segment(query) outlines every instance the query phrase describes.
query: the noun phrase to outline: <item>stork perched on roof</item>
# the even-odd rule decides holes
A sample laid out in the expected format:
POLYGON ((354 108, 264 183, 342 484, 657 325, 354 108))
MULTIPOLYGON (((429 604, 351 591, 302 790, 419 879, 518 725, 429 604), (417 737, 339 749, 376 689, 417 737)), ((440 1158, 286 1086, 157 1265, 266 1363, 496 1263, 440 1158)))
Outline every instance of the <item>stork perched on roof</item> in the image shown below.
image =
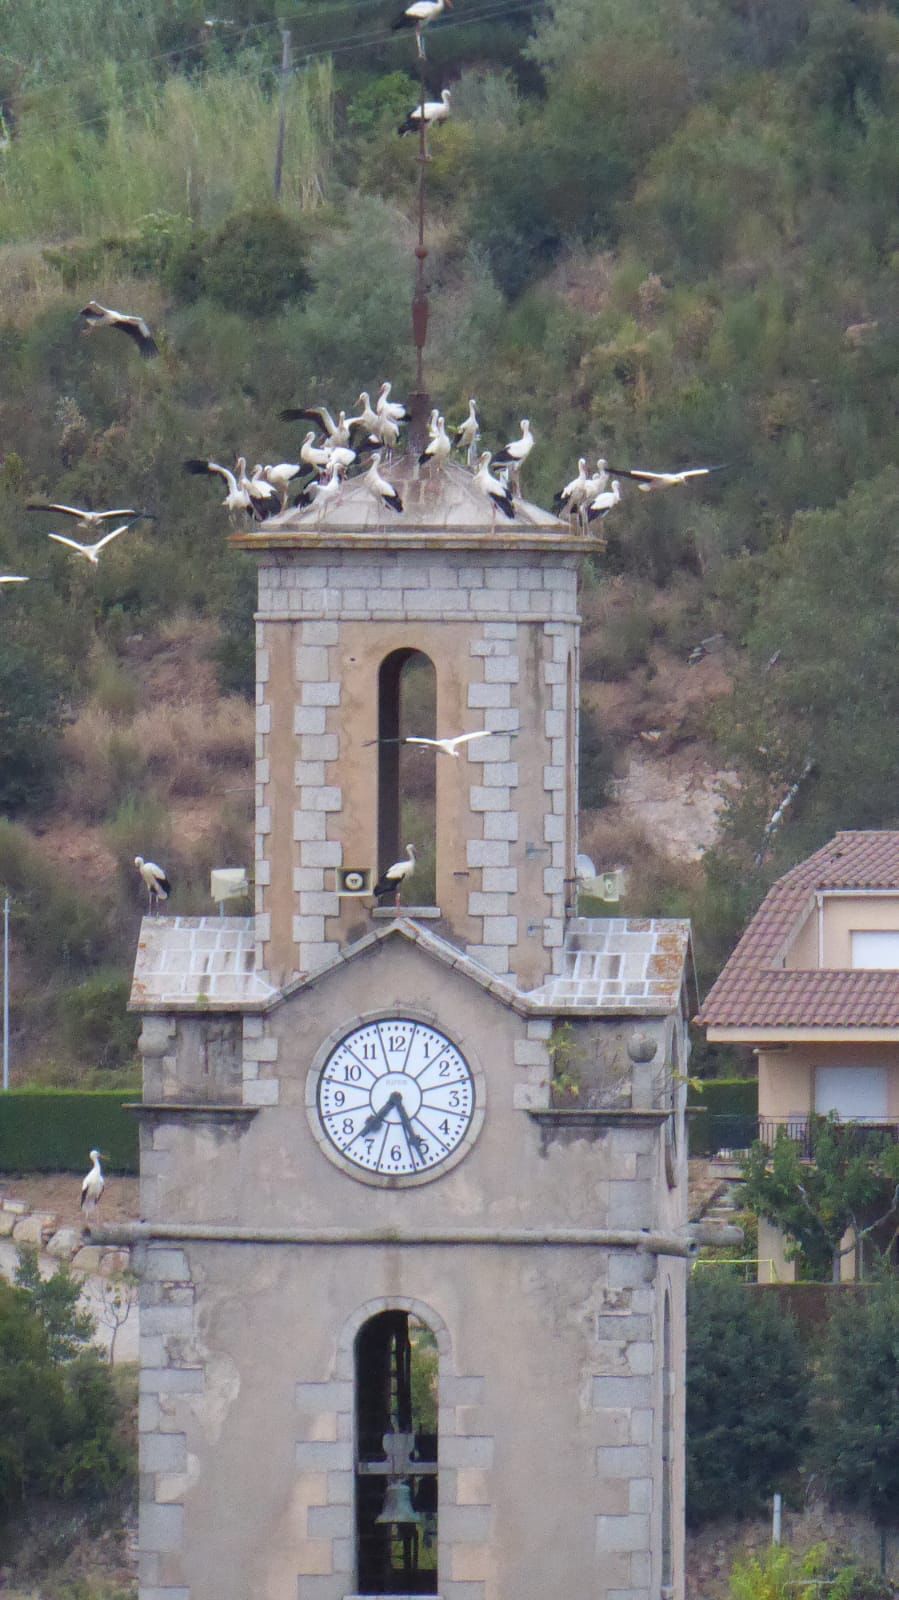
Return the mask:
POLYGON ((350 444, 350 426, 343 410, 339 411, 336 422, 326 405, 295 408, 286 408, 280 414, 283 420, 297 420, 302 419, 315 422, 331 447, 344 447, 350 444))
POLYGON ((102 326, 112 327, 123 332, 132 339, 137 346, 143 359, 151 359, 159 354, 158 347, 145 320, 138 315, 126 314, 110 309, 92 300, 78 313, 85 323, 87 331, 102 326))
POLYGON ((492 465, 507 465, 517 472, 529 455, 535 442, 528 419, 521 419, 521 437, 508 443, 504 448, 493 454, 492 465))
POLYGON ((161 900, 166 900, 171 892, 171 884, 164 870, 154 862, 146 860, 140 856, 135 856, 134 863, 148 892, 148 909, 152 911, 158 911, 158 905, 161 900))
POLYGON ((513 519, 515 514, 512 499, 507 485, 490 473, 490 451, 481 453, 478 469, 472 479, 473 485, 479 492, 488 498, 494 508, 499 508, 508 519, 513 519))

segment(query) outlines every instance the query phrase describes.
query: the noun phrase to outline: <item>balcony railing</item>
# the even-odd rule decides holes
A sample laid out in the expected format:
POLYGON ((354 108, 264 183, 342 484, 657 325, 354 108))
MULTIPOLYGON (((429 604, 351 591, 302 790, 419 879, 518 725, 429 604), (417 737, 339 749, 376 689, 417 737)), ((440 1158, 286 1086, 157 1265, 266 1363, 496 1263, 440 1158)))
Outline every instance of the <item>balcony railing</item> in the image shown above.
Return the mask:
MULTIPOLYGON (((815 1131, 826 1120, 821 1116, 809 1115, 783 1118, 758 1118, 756 1138, 768 1146, 773 1146, 782 1130, 786 1137, 798 1145, 803 1156, 812 1157, 815 1131)), ((858 1117, 844 1119, 834 1118, 833 1124, 838 1134, 842 1132, 855 1139, 869 1134, 877 1137, 877 1142, 882 1144, 884 1135, 892 1142, 899 1142, 899 1121, 882 1117, 858 1117)))
MULTIPOLYGON (((812 1115, 800 1115, 782 1118, 759 1117, 747 1114, 710 1114, 695 1118, 691 1125, 691 1154, 714 1156, 721 1154, 734 1155, 745 1153, 757 1139, 771 1148, 780 1133, 800 1147, 800 1152, 805 1158, 811 1157, 815 1125, 823 1120, 812 1115)), ((837 1128, 856 1135, 859 1131, 878 1136, 878 1143, 885 1134, 893 1142, 899 1142, 899 1119, 869 1118, 861 1117, 836 1123, 837 1128)))

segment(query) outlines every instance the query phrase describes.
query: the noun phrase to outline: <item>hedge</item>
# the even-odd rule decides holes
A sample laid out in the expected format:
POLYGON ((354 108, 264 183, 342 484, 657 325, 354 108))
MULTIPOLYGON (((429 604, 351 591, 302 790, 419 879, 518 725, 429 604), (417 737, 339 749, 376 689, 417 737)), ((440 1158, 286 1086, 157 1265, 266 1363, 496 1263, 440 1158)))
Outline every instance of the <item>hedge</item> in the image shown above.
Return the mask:
POLYGON ((138 1125, 135 1117, 121 1109, 123 1105, 140 1097, 133 1092, 48 1089, 13 1090, 0 1094, 0 1173, 19 1173, 59 1171, 85 1172, 89 1165, 89 1150, 95 1147, 106 1154, 106 1167, 121 1174, 138 1172, 138 1125))
POLYGON ((757 1136, 758 1102, 758 1079, 704 1079, 701 1092, 691 1094, 691 1108, 697 1113, 689 1120, 689 1152, 691 1156, 708 1156, 720 1149, 746 1149, 757 1136))

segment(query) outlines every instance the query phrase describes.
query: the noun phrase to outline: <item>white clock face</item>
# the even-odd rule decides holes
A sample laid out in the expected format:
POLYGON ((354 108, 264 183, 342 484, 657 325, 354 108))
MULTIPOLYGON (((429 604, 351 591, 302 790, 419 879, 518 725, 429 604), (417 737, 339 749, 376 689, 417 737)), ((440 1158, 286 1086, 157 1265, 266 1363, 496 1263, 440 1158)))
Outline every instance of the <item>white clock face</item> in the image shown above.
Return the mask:
POLYGON ((364 1024, 345 1036, 328 1056, 317 1082, 317 1112, 327 1140, 345 1159, 363 1171, 385 1177, 425 1174, 444 1163, 466 1137, 475 1111, 475 1089, 472 1071, 458 1048, 437 1029, 412 1019, 397 1017, 364 1024))

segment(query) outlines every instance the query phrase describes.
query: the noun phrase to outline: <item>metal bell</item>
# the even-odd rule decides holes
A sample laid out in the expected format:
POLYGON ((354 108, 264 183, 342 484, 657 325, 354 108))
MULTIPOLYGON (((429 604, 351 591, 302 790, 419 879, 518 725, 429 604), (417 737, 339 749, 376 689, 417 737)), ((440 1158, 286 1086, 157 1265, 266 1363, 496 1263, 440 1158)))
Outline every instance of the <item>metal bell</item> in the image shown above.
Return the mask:
POLYGON ((425 1520, 423 1515, 413 1508, 409 1483, 403 1480, 392 1480, 387 1484, 383 1508, 375 1520, 377 1524, 422 1524, 425 1520))

